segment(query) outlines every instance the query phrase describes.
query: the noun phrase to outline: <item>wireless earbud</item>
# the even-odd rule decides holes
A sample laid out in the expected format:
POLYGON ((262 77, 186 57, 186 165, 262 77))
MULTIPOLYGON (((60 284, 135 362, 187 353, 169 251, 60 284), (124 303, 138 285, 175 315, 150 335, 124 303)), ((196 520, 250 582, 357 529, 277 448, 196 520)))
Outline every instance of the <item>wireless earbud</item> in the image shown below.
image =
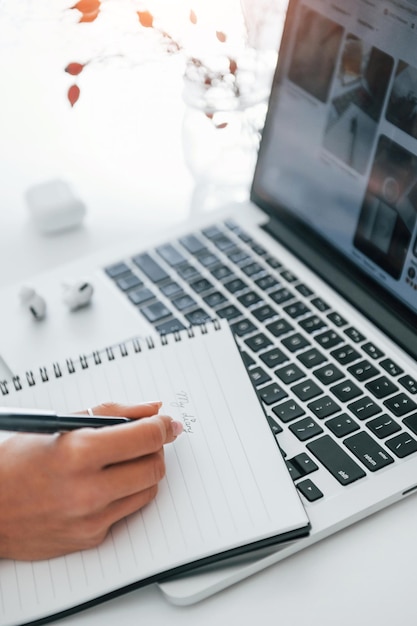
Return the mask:
POLYGON ((91 300, 94 290, 92 284, 85 280, 80 280, 70 285, 64 285, 64 302, 66 303, 70 310, 75 310, 89 304, 91 300))
POLYGON ((36 293, 34 289, 30 287, 22 287, 19 294, 20 299, 22 303, 29 311, 35 319, 40 320, 44 318, 46 314, 46 303, 43 297, 36 293))

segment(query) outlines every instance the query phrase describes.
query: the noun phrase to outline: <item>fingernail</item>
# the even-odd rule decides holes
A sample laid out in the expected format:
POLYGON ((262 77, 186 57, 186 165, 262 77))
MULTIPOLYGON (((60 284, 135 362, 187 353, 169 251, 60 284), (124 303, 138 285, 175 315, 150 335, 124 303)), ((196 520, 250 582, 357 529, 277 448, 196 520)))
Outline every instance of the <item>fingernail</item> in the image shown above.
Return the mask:
POLYGON ((144 403, 151 406, 153 406, 159 409, 162 405, 162 401, 151 401, 144 403))
POLYGON ((172 420, 171 424, 172 432, 174 436, 179 436, 183 431, 183 424, 180 422, 173 420, 172 420))

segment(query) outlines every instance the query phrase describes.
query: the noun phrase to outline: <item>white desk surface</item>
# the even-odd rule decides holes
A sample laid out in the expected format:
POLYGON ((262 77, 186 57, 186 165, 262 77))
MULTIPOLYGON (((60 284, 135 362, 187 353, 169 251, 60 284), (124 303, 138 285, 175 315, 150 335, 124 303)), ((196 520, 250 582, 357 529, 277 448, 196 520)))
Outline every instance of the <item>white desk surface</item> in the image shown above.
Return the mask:
MULTIPOLYGON (((0 60, 2 95, 0 105, 0 286, 28 279, 39 271, 104 247, 113 241, 137 233, 138 241, 147 229, 186 217, 193 184, 182 161, 180 128, 182 115, 181 82, 178 66, 170 61, 152 68, 138 68, 130 78, 131 89, 126 89, 126 77, 100 75, 85 87, 83 98, 72 111, 65 104, 65 81, 45 77, 40 67, 19 65, 21 72, 9 73, 9 58, 0 60), (83 228, 64 234, 47 237, 39 235, 28 221, 23 192, 29 185, 58 176, 72 183, 89 209, 83 228), (107 98, 109 89, 119 87, 122 91, 112 99, 107 98)), ((65 626, 197 625, 228 624, 237 622, 297 626, 308 624, 328 626, 415 624, 417 616, 415 598, 417 551, 417 499, 412 497, 199 604, 184 608, 169 605, 156 587, 144 588, 60 621, 65 626)))

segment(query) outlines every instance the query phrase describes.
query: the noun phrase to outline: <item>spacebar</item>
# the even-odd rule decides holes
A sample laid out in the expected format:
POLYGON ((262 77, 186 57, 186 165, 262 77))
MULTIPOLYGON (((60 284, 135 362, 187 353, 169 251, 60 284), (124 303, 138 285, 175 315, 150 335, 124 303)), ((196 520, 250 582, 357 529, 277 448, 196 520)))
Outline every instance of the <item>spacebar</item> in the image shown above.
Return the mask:
POLYGON ((342 485, 347 485, 365 476, 365 472, 351 458, 330 436, 326 435, 316 440, 309 443, 307 447, 312 453, 327 469, 342 485))

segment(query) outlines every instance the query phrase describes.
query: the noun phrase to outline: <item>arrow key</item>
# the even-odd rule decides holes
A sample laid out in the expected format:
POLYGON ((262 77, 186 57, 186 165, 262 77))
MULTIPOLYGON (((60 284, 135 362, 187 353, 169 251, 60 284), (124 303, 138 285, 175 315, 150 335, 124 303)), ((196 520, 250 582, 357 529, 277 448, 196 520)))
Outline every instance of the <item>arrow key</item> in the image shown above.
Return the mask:
POLYGON ((318 488, 309 478, 298 483, 297 487, 304 497, 310 502, 315 501, 323 497, 323 494, 318 488))

